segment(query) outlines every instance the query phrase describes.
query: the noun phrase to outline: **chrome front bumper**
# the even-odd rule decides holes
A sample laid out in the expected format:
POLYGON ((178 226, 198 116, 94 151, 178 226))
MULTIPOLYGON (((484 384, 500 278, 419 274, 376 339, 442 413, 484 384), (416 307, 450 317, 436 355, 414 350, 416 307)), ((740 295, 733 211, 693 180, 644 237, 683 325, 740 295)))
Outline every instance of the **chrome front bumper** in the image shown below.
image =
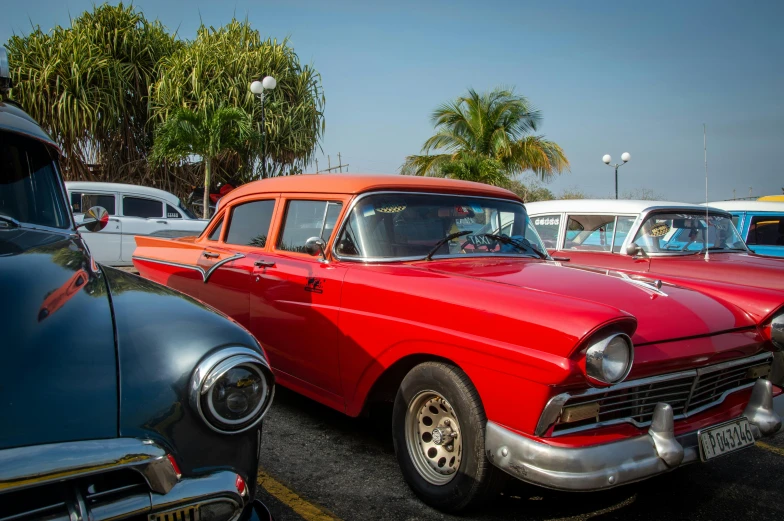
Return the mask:
MULTIPOLYGON (((581 448, 569 448, 557 447, 519 435, 493 422, 488 422, 486 430, 486 453, 489 461, 509 474, 524 481, 555 489, 578 491, 600 490, 645 479, 700 459, 697 435, 697 431, 674 436, 673 410, 669 404, 659 403, 656 407, 648 434, 615 442, 581 448)), ((771 382, 759 379, 753 387, 751 398, 742 415, 747 418, 756 439, 771 435, 781 430, 784 413, 784 394, 773 400, 771 382)))

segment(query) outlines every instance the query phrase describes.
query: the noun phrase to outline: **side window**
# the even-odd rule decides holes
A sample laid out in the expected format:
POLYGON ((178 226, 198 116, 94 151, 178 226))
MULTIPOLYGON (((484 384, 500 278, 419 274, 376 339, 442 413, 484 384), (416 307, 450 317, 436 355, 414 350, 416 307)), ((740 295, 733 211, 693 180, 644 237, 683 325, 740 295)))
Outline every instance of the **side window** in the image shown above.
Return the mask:
POLYGON ((311 237, 320 237, 327 243, 333 231, 338 217, 342 208, 342 202, 323 201, 293 200, 288 202, 282 233, 277 248, 285 251, 302 252, 306 241, 311 237))
POLYGON ((613 245, 613 253, 619 253, 624 242, 632 226, 636 219, 636 217, 627 217, 619 216, 617 219, 617 227, 615 233, 615 237, 613 245))
POLYGON ((588 251, 610 251, 615 224, 615 216, 611 215, 574 215, 568 217, 567 226, 567 231, 565 243, 565 249, 581 250, 588 251))
POLYGON ((70 195, 70 201, 72 210, 75 214, 79 213, 83 213, 81 208, 82 196, 83 194, 79 192, 72 192, 70 195))
POLYGON ((163 203, 152 199, 127 196, 123 198, 123 216, 149 218, 162 217, 163 207, 163 203))
POLYGON ((83 194, 81 200, 81 208, 83 212, 94 206, 100 206, 106 209, 109 215, 116 215, 115 200, 115 195, 91 194, 83 194))
POLYGON ((761 245, 784 246, 784 215, 761 215, 751 217, 747 241, 747 245, 761 245))
POLYGON ((223 220, 222 218, 216 227, 215 227, 211 233, 208 238, 208 240, 213 241, 218 241, 220 238, 223 225, 223 220))
POLYGON ((557 242, 561 218, 560 214, 553 214, 551 215, 542 215, 531 218, 535 228, 547 249, 557 248, 557 242))
POLYGON ((182 218, 182 217, 178 210, 170 205, 166 204, 166 217, 170 219, 178 219, 182 218))
POLYGON ((261 248, 265 247, 275 204, 275 199, 248 202, 235 207, 232 211, 225 242, 230 244, 252 246, 261 248))

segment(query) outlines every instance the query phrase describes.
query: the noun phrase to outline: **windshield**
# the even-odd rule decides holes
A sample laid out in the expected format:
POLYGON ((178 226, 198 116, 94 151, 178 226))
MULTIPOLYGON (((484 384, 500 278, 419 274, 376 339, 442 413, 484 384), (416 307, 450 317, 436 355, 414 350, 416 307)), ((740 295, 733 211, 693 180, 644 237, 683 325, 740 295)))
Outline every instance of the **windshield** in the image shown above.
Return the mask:
POLYGON ((66 229, 71 226, 59 178, 49 151, 46 146, 35 140, 7 132, 0 132, 0 229, 9 228, 19 223, 66 229))
POLYGON ((712 214, 706 218, 706 214, 690 213, 667 213, 651 215, 643 224, 635 236, 634 243, 639 246, 647 253, 669 253, 711 251, 731 251, 746 250, 745 245, 732 223, 731 218, 712 214))
POLYGON ((513 201, 467 196, 453 196, 437 194, 409 194, 373 194, 363 198, 352 209, 337 242, 336 251, 341 256, 352 257, 396 259, 403 258, 424 258, 436 248, 433 257, 449 255, 514 255, 540 257, 545 250, 522 205, 513 201), (468 232, 446 240, 448 236, 468 232))

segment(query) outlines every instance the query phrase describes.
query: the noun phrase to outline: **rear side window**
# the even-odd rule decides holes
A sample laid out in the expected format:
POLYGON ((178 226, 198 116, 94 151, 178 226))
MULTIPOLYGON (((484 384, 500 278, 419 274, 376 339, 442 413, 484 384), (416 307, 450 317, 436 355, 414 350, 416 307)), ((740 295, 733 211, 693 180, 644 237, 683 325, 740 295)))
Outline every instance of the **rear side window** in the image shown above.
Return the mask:
POLYGON ((123 215, 125 216, 147 218, 162 217, 163 207, 163 203, 152 199, 137 197, 123 197, 123 215))
POLYGON ((173 219, 182 218, 178 210, 170 205, 166 204, 166 217, 170 219, 173 219))
POLYGON ((552 249, 557 247, 557 241, 561 218, 560 214, 552 214, 550 215, 542 215, 530 218, 532 221, 540 237, 546 248, 552 249))
POLYGON ((784 214, 779 215, 760 215, 751 217, 747 241, 747 245, 759 245, 784 246, 784 214))
POLYGON ((82 213, 82 209, 81 203, 82 193, 78 192, 72 192, 70 195, 70 200, 73 213, 82 213))
POLYGON ((288 202, 282 234, 277 247, 280 250, 296 252, 303 252, 306 241, 312 237, 319 237, 326 242, 328 242, 336 223, 342 207, 342 202, 301 200, 293 200, 288 202))
POLYGON ((230 244, 252 246, 261 248, 265 247, 271 223, 272 216, 276 200, 261 200, 245 203, 234 208, 228 226, 225 242, 230 244))
POLYGON ((115 195, 99 194, 93 194, 85 193, 81 195, 80 207, 81 211, 77 211, 74 207, 74 213, 83 213, 95 206, 100 206, 107 210, 109 215, 115 215, 116 211, 115 204, 115 195))

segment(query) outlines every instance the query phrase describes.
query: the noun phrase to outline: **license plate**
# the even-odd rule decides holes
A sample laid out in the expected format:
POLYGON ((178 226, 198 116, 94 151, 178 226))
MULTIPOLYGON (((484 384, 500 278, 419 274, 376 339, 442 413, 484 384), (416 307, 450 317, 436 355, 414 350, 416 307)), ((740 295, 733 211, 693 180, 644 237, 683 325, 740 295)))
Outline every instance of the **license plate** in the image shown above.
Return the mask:
POLYGON ((755 441, 754 437, 750 429, 748 420, 744 418, 740 418, 726 423, 698 431, 698 435, 700 446, 700 452, 702 461, 707 461, 713 458, 747 447, 754 445, 755 441))

